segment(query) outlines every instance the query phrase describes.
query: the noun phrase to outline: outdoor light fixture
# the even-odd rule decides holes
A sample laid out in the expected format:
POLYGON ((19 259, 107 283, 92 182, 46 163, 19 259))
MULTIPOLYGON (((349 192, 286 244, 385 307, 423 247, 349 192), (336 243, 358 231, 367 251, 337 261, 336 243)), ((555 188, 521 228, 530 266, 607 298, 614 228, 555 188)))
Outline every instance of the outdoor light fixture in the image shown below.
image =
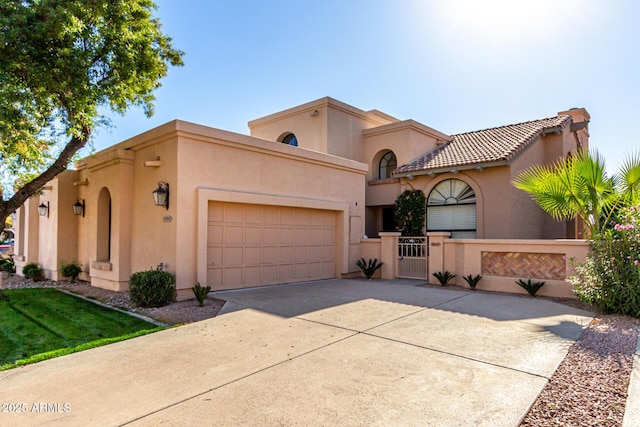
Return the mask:
POLYGON ((161 181, 158 184, 158 188, 152 192, 155 206, 164 206, 168 211, 169 207, 169 184, 165 182, 161 181))
POLYGON ((85 211, 85 203, 84 199, 81 199, 76 202, 73 206, 73 211, 75 215, 82 215, 82 217, 84 217, 85 211))
POLYGON ((43 201, 38 207, 38 211, 40 216, 44 216, 49 217, 49 202, 47 201, 43 201))

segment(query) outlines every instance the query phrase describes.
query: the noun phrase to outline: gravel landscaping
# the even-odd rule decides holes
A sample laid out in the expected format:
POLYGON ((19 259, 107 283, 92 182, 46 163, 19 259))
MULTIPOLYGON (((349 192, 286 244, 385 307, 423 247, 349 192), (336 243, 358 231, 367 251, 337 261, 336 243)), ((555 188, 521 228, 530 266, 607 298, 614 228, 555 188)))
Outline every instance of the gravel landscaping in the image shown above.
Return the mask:
POLYGON ((58 282, 46 280, 34 282, 17 275, 12 275, 2 280, 2 289, 10 289, 24 287, 47 287, 63 289, 112 306, 153 318, 157 321, 172 325, 194 322, 217 316, 225 301, 207 297, 204 307, 199 307, 195 299, 185 301, 175 302, 165 306, 156 308, 149 308, 135 307, 130 301, 128 292, 116 292, 90 286, 87 282, 78 281, 74 282, 68 282, 64 281, 58 282))
MULTIPOLYGON (((522 422, 522 426, 620 426, 624 415, 630 376, 637 343, 640 320, 626 316, 597 314, 577 341, 571 346, 566 357, 556 370, 522 422)), ((216 316, 225 301, 208 297, 204 307, 198 307, 196 300, 177 302, 158 308, 143 308, 133 307, 126 292, 115 292, 93 287, 83 281, 74 283, 46 281, 34 282, 18 276, 11 276, 3 279, 2 288, 7 289, 22 287, 51 287, 62 288, 122 309, 133 311, 169 324, 180 324, 202 320, 216 316)), ((556 300, 558 302, 586 308, 579 300, 556 300)))

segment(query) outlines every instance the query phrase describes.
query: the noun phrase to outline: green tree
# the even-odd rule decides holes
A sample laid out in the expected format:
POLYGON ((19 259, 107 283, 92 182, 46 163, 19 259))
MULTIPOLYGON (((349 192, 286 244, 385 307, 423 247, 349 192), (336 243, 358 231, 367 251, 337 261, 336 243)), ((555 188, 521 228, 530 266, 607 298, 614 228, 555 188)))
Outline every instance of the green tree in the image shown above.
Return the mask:
POLYGON ((589 152, 583 151, 566 160, 561 159, 552 165, 536 165, 520 173, 513 182, 516 187, 529 193, 536 203, 556 220, 566 220, 578 217, 582 219, 592 236, 597 235, 606 226, 612 214, 623 206, 628 206, 638 199, 640 192, 640 156, 636 155, 630 156, 619 173, 609 178, 606 172, 604 158, 596 151, 589 152))
POLYGON ((426 216, 426 198, 423 192, 420 190, 407 189, 396 198, 394 212, 399 231, 404 236, 423 236, 426 216))
POLYGON ((153 115, 154 99, 153 91, 160 86, 160 79, 166 75, 170 66, 182 66, 182 52, 173 48, 171 38, 162 33, 159 20, 152 15, 157 6, 150 0, 1 0, 0 5, 0 174, 12 181, 13 188, 3 194, 0 187, 0 219, 4 219, 58 174, 65 170, 77 151, 86 145, 96 127, 106 123, 99 113, 99 108, 123 114, 131 107, 140 106, 148 116, 153 115))

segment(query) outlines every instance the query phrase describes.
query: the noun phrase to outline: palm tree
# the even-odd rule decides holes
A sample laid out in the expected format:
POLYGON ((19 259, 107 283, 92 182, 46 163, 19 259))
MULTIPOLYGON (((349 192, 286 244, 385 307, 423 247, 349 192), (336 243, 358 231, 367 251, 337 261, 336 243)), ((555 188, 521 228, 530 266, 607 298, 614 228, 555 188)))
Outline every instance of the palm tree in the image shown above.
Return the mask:
POLYGON ((620 172, 609 178, 606 172, 604 157, 594 150, 590 153, 585 150, 566 160, 562 159, 551 165, 536 165, 524 171, 515 178, 514 185, 530 194, 533 200, 556 220, 566 220, 578 217, 586 224, 592 236, 598 234, 607 223, 611 215, 619 208, 634 203, 640 199, 640 155, 636 154, 629 157, 623 166, 620 172))

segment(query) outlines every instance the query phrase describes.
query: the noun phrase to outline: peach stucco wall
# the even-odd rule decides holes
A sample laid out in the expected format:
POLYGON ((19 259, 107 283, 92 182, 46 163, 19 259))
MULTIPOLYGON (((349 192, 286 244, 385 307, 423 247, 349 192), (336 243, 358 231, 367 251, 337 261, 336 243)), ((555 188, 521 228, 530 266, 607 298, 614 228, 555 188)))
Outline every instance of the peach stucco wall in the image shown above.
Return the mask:
POLYGON ((299 147, 357 161, 364 162, 362 147, 363 130, 390 123, 398 120, 377 111, 364 111, 329 97, 317 100, 248 122, 252 136, 278 142, 286 133, 294 133, 298 140, 299 147))
POLYGON ((183 122, 178 122, 180 141, 178 155, 179 176, 178 181, 178 236, 196 236, 197 243, 178 238, 178 264, 187 267, 180 270, 177 280, 189 288, 197 282, 205 283, 206 277, 206 219, 207 201, 212 200, 240 203, 274 205, 331 210, 338 213, 338 230, 337 244, 339 256, 336 263, 336 275, 345 274, 356 269, 355 263, 359 256, 359 239, 364 233, 364 186, 366 166, 360 163, 286 145, 183 122))
POLYGON ((37 226, 31 226, 31 234, 38 232, 37 259, 50 277, 57 278, 57 267, 60 261, 78 260, 84 267, 82 278, 91 280, 92 285, 115 290, 126 290, 130 273, 156 268, 161 262, 165 270, 175 273, 179 299, 192 297, 190 289, 197 282, 206 283, 206 273, 202 275, 202 267, 206 268, 206 205, 211 200, 329 210, 336 213, 336 244, 335 277, 357 270, 356 261, 360 256, 360 238, 364 234, 365 182, 367 166, 359 162, 256 138, 175 120, 76 163, 77 170, 65 172, 49 183, 36 205, 46 198, 50 203, 50 218, 38 217, 34 207, 28 220, 37 219, 37 226), (111 237, 109 259, 101 259, 98 247, 106 243, 99 240, 98 209, 100 194, 109 193, 111 201, 111 237), (170 202, 168 211, 153 204, 152 193, 160 180, 170 184, 170 202), (85 218, 73 215, 72 206, 79 199, 85 200, 85 218))
MULTIPOLYGON (((589 251, 588 242, 583 240, 495 240, 473 239, 444 239, 443 243, 444 259, 442 271, 446 270, 457 275, 453 282, 461 286, 466 286, 463 276, 482 274, 482 252, 549 254, 558 254, 564 257, 566 264, 565 278, 570 277, 573 273, 572 261, 583 262, 589 251)), ((485 275, 477 288, 487 290, 526 294, 526 291, 516 284, 515 280, 522 279, 526 281, 529 277, 513 276, 491 276, 485 275)), ((560 297, 574 297, 571 284, 565 280, 542 279, 546 284, 538 291, 538 295, 560 297)), ((540 280, 533 277, 534 281, 540 280)), ((434 251, 433 246, 429 250, 434 251)))

